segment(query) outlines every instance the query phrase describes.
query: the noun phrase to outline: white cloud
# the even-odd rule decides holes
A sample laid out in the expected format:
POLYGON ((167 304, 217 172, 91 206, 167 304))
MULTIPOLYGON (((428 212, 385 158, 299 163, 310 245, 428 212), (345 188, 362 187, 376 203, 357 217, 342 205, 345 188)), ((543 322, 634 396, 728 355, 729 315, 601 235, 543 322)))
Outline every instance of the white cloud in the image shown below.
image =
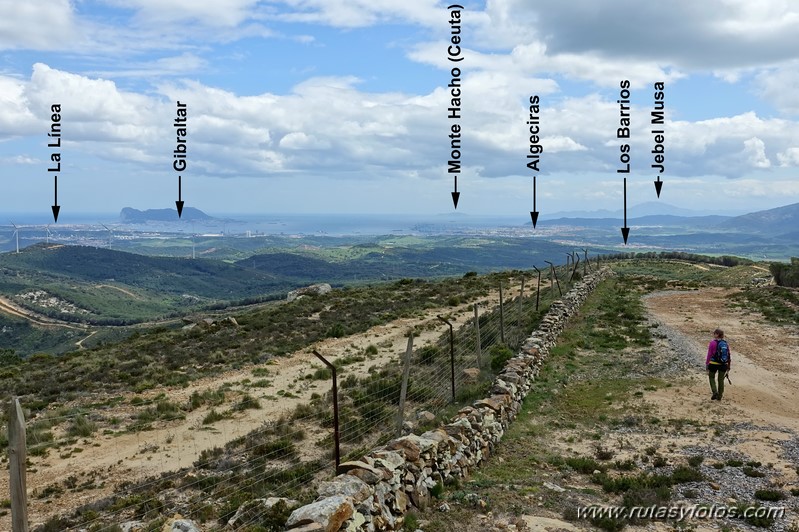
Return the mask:
POLYGON ((208 67, 208 62, 195 54, 186 52, 180 55, 165 57, 147 62, 128 62, 114 70, 92 71, 85 73, 88 75, 103 78, 111 77, 116 78, 130 77, 141 78, 184 75, 201 72, 208 67))
POLYGON ((748 162, 752 167, 761 169, 771 167, 771 162, 767 157, 765 151, 765 144, 761 139, 754 137, 744 141, 744 147, 743 154, 746 158, 748 162))
POLYGON ((561 136, 544 136, 542 139, 542 143, 545 147, 546 153, 572 152, 579 151, 587 151, 587 147, 576 142, 572 138, 561 136))
POLYGON ((136 142, 149 145, 158 138, 156 125, 159 118, 165 122, 169 119, 166 105, 143 95, 119 90, 113 81, 91 78, 54 69, 44 64, 37 63, 25 92, 31 111, 45 121, 49 121, 51 104, 62 105, 63 122, 70 122, 64 129, 69 132, 69 139, 65 136, 64 140, 92 140, 106 142, 136 142))
POLYGON ((765 70, 758 75, 756 79, 756 84, 762 96, 781 111, 787 114, 799 115, 799 94, 796 89, 799 85, 799 60, 781 66, 778 68, 772 68, 765 70))
POLYGON ((777 155, 780 166, 785 167, 794 167, 799 166, 799 147, 790 147, 777 155))
POLYGON ((0 159, 3 162, 7 164, 26 165, 35 165, 42 164, 42 161, 39 160, 26 155, 16 155, 18 156, 6 157, 0 159))
POLYGON ((69 0, 38 0, 34 2, 26 2, 15 0, 0 0, 0 49, 18 49, 49 50, 61 48, 72 48, 75 42, 82 40, 72 5, 69 0))
POLYGON ((0 76, 0 131, 0 139, 32 134, 37 131, 38 122, 34 114, 30 109, 25 95, 26 85, 23 81, 4 76, 0 76))
POLYGON ((108 4, 135 10, 135 18, 138 23, 144 25, 156 24, 160 25, 194 21, 210 27, 235 27, 251 17, 253 9, 257 6, 260 0, 226 0, 222 2, 215 0, 171 0, 167 1, 159 0, 106 0, 108 4))
POLYGON ((291 9, 277 17, 282 20, 308 22, 347 28, 370 26, 380 22, 400 21, 433 26, 446 23, 449 18, 444 8, 435 0, 407 0, 400 2, 392 0, 282 0, 280 2, 291 9))
MULTIPOLYGON (((41 129, 51 103, 61 103, 70 141, 101 157, 118 157, 136 163, 168 168, 175 99, 189 104, 190 168, 220 176, 239 175, 263 177, 300 172, 367 178, 392 172, 418 172, 424 178, 440 179, 446 176, 449 122, 446 115, 449 93, 442 87, 422 96, 393 93, 368 93, 358 89, 360 81, 351 77, 315 77, 297 85, 289 95, 263 94, 246 97, 196 82, 162 85, 160 98, 122 91, 111 81, 80 76, 37 64, 29 84, 1 78, 17 92, 16 115, 41 129)), ((525 156, 529 148, 526 99, 541 90, 542 172, 613 172, 618 165, 617 139, 618 105, 595 94, 580 98, 551 98, 546 95, 557 86, 547 80, 514 80, 501 73, 484 72, 464 78, 463 141, 464 172, 489 178, 527 174, 525 156)), ((668 121, 666 129, 667 176, 712 174, 740 178, 750 169, 766 169, 771 165, 769 153, 783 166, 793 161, 791 147, 799 144, 799 134, 793 122, 777 119, 763 119, 751 112, 739 116, 695 122, 668 121)), ((634 128, 633 159, 636 171, 648 170, 650 139, 644 123, 634 128)), ((16 116, 11 106, 2 118, 16 116)), ((637 117, 647 110, 634 108, 637 117)))
POLYGON ((508 0, 509 7, 518 17, 536 22, 536 39, 546 42, 551 55, 586 54, 670 64, 682 69, 717 69, 740 68, 799 57, 799 5, 783 0, 762 0, 756 3, 745 0, 675 0, 668 2, 641 2, 637 0, 618 0, 611 6, 591 0, 577 0, 566 2, 559 0, 542 0, 532 3, 525 0, 508 0))

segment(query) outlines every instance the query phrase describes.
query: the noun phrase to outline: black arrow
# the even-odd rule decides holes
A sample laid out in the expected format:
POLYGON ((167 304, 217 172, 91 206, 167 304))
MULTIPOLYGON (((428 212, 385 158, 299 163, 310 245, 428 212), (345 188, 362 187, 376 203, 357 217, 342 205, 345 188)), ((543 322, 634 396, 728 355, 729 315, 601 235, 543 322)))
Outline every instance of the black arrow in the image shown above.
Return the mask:
POLYGON ((627 225, 627 178, 624 178, 624 226, 621 230, 624 240, 625 246, 627 243, 630 229, 627 225))
POLYGON ((532 221, 534 228, 536 227, 537 221, 540 213, 536 209, 536 175, 533 178, 533 211, 530 212, 532 221))
POLYGON ((660 179, 660 175, 658 175, 657 179, 654 183, 656 190, 657 196, 659 199, 661 191, 663 183, 660 179))
POLYGON ((60 206, 58 205, 57 194, 57 176, 54 176, 54 205, 52 206, 52 210, 54 218, 54 222, 57 222, 58 217, 60 210, 60 206))
POLYGON ((182 194, 181 176, 179 174, 178 185, 178 194, 179 198, 176 202, 177 210, 179 218, 181 217, 184 204, 184 200, 183 202, 181 198, 182 194))
POLYGON ((454 208, 457 209, 460 194, 457 190, 457 176, 458 175, 454 176, 454 192, 451 193, 454 205, 454 208))

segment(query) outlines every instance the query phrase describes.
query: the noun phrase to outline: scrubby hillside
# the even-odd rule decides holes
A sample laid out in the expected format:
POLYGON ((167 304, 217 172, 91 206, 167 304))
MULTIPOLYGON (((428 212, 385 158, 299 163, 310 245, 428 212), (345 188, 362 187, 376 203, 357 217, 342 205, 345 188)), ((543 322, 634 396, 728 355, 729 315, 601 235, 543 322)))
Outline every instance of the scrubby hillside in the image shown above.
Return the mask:
MULTIPOLYGON (((22 362, 6 352, 0 385, 6 394, 21 394, 28 414, 33 470, 29 479, 34 520, 57 530, 140 521, 158 529, 176 511, 213 531, 235 516, 240 530, 278 530, 287 508, 265 509, 257 501, 274 494, 309 501, 315 483, 332 475, 330 372, 309 352, 314 349, 333 360, 338 372, 345 456, 353 456, 395 434, 403 354, 410 331, 415 337, 405 430, 425 430, 454 414, 449 387, 448 328, 437 315, 456 325, 457 400, 462 405, 485 395, 492 374, 512 352, 501 346, 502 332, 511 348, 532 328, 559 291, 546 285, 538 299, 530 288, 537 278, 530 272, 515 271, 487 276, 470 275, 438 282, 408 280, 334 292, 214 321, 198 319, 181 330, 154 331, 120 343, 56 358, 40 356, 22 362), (465 371, 477 365, 472 303, 479 304, 483 371, 465 371), (504 282, 505 312, 497 310, 499 281, 504 282), (522 277, 526 280, 525 298, 519 301, 522 277)), ((474 472, 470 484, 435 488, 436 502, 427 512, 412 511, 407 522, 428 531, 521 527, 520 517, 532 523, 544 518, 585 526, 591 522, 574 514, 577 506, 591 504, 653 504, 763 501, 756 494, 777 491, 788 506, 795 505, 796 467, 799 463, 797 412, 787 399, 769 395, 758 372, 769 372, 777 359, 757 357, 757 347, 785 329, 764 316, 767 273, 759 264, 730 267, 684 261, 634 259, 611 264, 618 277, 601 285, 547 362, 523 413, 486 469, 474 472), (699 359, 710 323, 727 326, 738 366, 721 421, 705 404, 708 394, 699 359), (710 456, 713 437, 724 433, 724 451, 710 456)), ((612 520, 592 523, 609 530, 637 523, 612 520)), ((564 292, 572 271, 559 271, 564 292)), ((784 381, 777 390, 793 390, 799 383, 784 381)), ((794 378, 786 365, 783 378, 794 378)), ((784 317, 794 327, 796 318, 784 317)))

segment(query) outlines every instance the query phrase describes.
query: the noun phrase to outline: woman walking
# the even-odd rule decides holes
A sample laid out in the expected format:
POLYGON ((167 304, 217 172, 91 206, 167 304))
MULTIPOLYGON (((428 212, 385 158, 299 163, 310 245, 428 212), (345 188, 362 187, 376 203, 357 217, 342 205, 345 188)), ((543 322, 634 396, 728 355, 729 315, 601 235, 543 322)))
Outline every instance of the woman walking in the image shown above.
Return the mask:
POLYGON ((706 368, 708 372, 709 381, 712 394, 711 400, 721 400, 724 392, 724 381, 725 375, 729 372, 731 365, 731 354, 728 343, 724 338, 724 331, 718 328, 713 333, 713 340, 709 343, 706 361, 706 368), (718 376, 718 386, 716 383, 716 376, 718 376))

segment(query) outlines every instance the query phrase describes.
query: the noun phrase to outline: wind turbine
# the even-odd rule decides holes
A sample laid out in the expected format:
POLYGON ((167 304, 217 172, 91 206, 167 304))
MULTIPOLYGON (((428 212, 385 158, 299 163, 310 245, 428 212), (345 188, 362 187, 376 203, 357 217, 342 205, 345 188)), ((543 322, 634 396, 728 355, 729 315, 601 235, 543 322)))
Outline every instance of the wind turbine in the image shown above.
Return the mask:
POLYGON ((13 233, 12 237, 16 237, 16 253, 19 254, 19 227, 15 225, 12 220, 11 224, 14 228, 15 229, 13 233))
POLYGON ((102 223, 100 223, 108 232, 109 233, 108 242, 108 249, 111 249, 112 245, 112 242, 113 234, 112 230, 102 223))
POLYGON ((49 242, 50 238, 52 235, 51 231, 49 230, 50 224, 47 224, 46 229, 46 244, 49 245, 49 242))

